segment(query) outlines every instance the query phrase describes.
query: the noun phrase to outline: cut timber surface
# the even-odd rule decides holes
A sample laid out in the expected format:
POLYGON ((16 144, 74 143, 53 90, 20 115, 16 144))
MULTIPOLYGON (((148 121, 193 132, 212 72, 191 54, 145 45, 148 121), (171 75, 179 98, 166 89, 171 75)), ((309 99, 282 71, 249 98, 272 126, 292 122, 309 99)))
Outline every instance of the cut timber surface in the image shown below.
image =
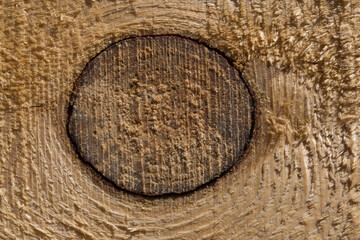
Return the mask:
POLYGON ((359 239, 360 235, 360 93, 360 0, 354 0, 161 0, 60 0, 56 1, 36 0, 0 0, 0 239, 12 240, 69 239, 195 240, 290 239, 359 239), (126 39, 151 35, 176 35, 199 41, 224 54, 241 73, 253 94, 256 109, 254 134, 243 158, 220 177, 197 189, 186 193, 150 197, 126 191, 105 179, 98 170, 81 160, 68 135, 67 127, 70 96, 74 94, 74 85, 89 61, 108 46, 126 39))
POLYGON ((78 81, 70 108, 69 125, 69 134, 80 156, 118 186, 133 192, 149 195, 159 195, 169 193, 180 193, 192 190, 220 175, 231 167, 244 153, 245 147, 248 145, 253 128, 253 101, 247 88, 237 70, 228 63, 226 59, 213 50, 191 40, 174 36, 154 36, 124 40, 107 48, 88 64, 78 81))

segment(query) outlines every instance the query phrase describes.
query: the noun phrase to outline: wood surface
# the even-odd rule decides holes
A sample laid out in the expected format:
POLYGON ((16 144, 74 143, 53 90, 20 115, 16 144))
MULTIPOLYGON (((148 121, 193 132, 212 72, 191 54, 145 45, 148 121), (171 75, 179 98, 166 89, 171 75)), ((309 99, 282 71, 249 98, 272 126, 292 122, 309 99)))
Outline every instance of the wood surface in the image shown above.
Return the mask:
POLYGON ((360 239, 360 167, 359 163, 360 69, 360 1, 292 0, 239 1, 233 0, 174 0, 84 1, 0 0, 0 239, 323 239, 360 239), (94 168, 80 160, 69 139, 67 131, 68 107, 74 84, 89 61, 109 45, 130 37, 173 34, 195 39, 223 53, 241 73, 253 92, 256 103, 255 132, 245 157, 223 176, 199 189, 184 194, 148 197, 122 190, 103 178, 94 168))
POLYGON ((254 119, 254 104, 249 91, 237 70, 229 64, 227 60, 218 53, 195 41, 175 36, 149 36, 127 39, 110 46, 89 62, 76 83, 69 110, 68 128, 71 139, 80 158, 88 162, 103 175, 121 188, 137 193, 148 195, 160 195, 170 193, 180 193, 192 190, 221 175, 243 156, 252 134, 254 119))

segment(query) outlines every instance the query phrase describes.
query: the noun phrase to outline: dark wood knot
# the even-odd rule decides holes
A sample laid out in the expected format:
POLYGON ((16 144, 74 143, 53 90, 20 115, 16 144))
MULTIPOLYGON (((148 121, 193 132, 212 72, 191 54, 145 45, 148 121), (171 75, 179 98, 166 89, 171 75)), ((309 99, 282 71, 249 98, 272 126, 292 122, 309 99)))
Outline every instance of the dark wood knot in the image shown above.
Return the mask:
POLYGON ((238 70, 233 67, 220 53, 196 41, 176 36, 149 36, 127 39, 111 45, 89 62, 76 83, 69 107, 68 132, 71 140, 82 159, 90 164, 104 176, 120 187, 129 191, 146 195, 160 195, 170 193, 180 193, 192 190, 218 177, 236 163, 244 153, 252 135, 254 120, 254 106, 252 97, 238 70))

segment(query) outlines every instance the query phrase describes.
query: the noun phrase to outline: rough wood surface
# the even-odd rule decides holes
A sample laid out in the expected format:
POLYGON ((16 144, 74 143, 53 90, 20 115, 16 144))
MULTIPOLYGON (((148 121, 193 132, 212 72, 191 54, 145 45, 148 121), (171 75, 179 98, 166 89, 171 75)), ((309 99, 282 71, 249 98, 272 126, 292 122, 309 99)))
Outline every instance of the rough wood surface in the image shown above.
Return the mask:
POLYGON ((360 235, 360 167, 359 163, 360 69, 360 1, 256 0, 241 1, 231 0, 177 0, 83 1, 1 0, 0 8, 0 239, 322 239, 358 239, 360 235), (259 106, 255 131, 247 156, 229 172, 206 187, 178 196, 146 197, 120 190, 102 179, 94 169, 80 161, 69 140, 66 129, 67 108, 75 79, 79 77, 87 62, 108 45, 131 36, 177 34, 200 40, 226 54, 250 85, 259 106))
POLYGON ((175 36, 149 36, 123 40, 107 48, 88 64, 79 79, 71 101, 68 126, 70 136, 80 156, 118 186, 133 192, 149 195, 159 195, 169 193, 180 193, 192 190, 217 177, 227 170, 243 155, 253 130, 254 114, 253 101, 249 91, 237 70, 229 64, 227 60, 218 53, 201 44, 188 39, 175 36))

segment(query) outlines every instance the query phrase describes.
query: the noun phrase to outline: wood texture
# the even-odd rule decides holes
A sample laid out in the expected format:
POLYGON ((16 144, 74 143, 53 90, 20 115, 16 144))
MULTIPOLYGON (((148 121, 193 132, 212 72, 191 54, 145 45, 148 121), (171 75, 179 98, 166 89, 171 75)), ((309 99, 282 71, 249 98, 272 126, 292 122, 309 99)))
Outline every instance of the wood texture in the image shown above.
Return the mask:
POLYGON ((360 1, 256 0, 241 1, 231 0, 141 0, 119 1, 64 0, 58 1, 27 0, 23 1, 0 0, 0 239, 197 239, 358 239, 360 235, 360 166, 359 162, 360 70, 360 1), (66 127, 68 105, 74 82, 79 77, 87 62, 108 45, 133 36, 155 35, 176 34, 199 40, 221 51, 232 60, 252 89, 258 106, 255 131, 246 157, 222 177, 200 189, 185 194, 155 197, 147 197, 120 190, 102 179, 94 169, 80 161, 69 140, 66 127))
POLYGON ((159 195, 169 193, 180 193, 192 190, 219 176, 231 167, 243 155, 252 135, 254 120, 254 110, 252 98, 238 71, 227 62, 219 53, 191 40, 175 36, 150 36, 123 40, 105 49, 89 63, 79 78, 71 103, 68 128, 70 136, 80 156, 118 186, 133 192, 149 195, 159 195))

